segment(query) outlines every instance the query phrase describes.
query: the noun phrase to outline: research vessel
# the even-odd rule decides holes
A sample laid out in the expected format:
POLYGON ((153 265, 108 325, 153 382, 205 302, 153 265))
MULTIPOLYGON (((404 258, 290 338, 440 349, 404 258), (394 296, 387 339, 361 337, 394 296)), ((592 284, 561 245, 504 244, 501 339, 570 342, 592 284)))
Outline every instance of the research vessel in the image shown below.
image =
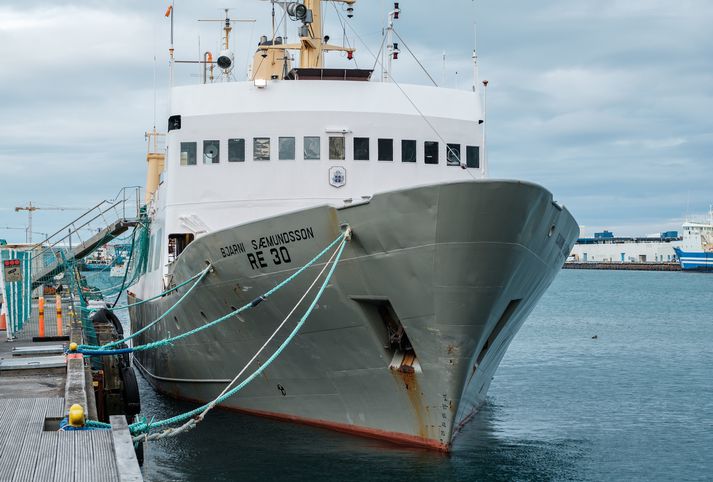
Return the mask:
MULTIPOLYGON (((351 61, 355 48, 330 44, 322 29, 327 4, 334 3, 341 18, 348 23, 354 0, 275 2, 299 28, 295 43, 275 33, 260 39, 247 80, 233 81, 234 56, 229 41, 233 23, 226 12, 223 50, 217 55, 205 52, 203 84, 171 88, 166 153, 150 153, 147 189, 151 235, 146 271, 129 291, 129 303, 147 301, 210 267, 211 271, 169 316, 134 339, 135 345, 163 339, 199 327, 257 299, 260 305, 221 324, 165 347, 135 353, 134 363, 153 386, 172 397, 199 402, 212 401, 266 341, 328 260, 321 259, 293 282, 263 301, 258 297, 304 266, 348 226, 352 234, 333 276, 304 327, 271 366, 236 395, 220 405, 224 408, 446 451, 458 431, 484 401, 493 376, 509 344, 561 268, 580 232, 571 214, 542 186, 519 180, 493 180, 488 177, 481 81, 471 91, 400 83, 390 74, 400 52, 394 27, 400 12, 398 2, 388 14, 377 70, 325 66, 325 53, 336 52, 351 61)), ((140 330, 176 304, 188 285, 159 298, 130 308, 132 331, 140 330)), ((289 323, 295 327, 300 311, 289 323)))

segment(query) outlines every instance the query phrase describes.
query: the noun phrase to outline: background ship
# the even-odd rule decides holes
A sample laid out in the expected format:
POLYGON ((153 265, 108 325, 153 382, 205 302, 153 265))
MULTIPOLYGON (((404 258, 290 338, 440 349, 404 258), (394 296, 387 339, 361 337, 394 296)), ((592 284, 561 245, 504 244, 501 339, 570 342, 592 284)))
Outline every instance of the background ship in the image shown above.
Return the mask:
POLYGON ((680 247, 675 249, 676 254, 681 264, 682 269, 686 270, 705 271, 713 271, 713 208, 711 210, 707 221, 698 222, 688 221, 683 224, 683 239, 680 247))
MULTIPOLYGON (((579 233, 575 220, 544 188, 527 182, 487 180, 484 115, 479 92, 400 84, 391 77, 392 61, 399 57, 398 43, 393 40, 393 24, 401 12, 397 3, 389 15, 384 37, 381 82, 373 82, 371 70, 324 68, 324 52, 341 51, 352 59, 355 49, 331 45, 322 32, 322 1, 284 3, 286 17, 300 24, 298 44, 276 35, 261 38, 247 82, 231 82, 234 61, 229 42, 232 25, 226 11, 224 49, 217 58, 219 82, 172 88, 166 157, 150 153, 147 185, 151 231, 145 275, 130 289, 130 302, 144 301, 202 272, 208 264, 213 268, 191 295, 166 318, 134 340, 138 345, 187 331, 227 314, 268 290, 307 263, 348 225, 354 232, 331 281, 303 330, 264 374, 222 405, 228 408, 448 451, 455 434, 484 400, 493 375, 511 340, 561 267, 579 233), (299 67, 292 66, 292 50, 300 50, 299 67)), ((174 345, 136 354, 136 365, 155 388, 174 397, 197 401, 211 401, 259 349, 326 262, 322 259, 294 282, 249 312, 174 345)), ((130 309, 134 333, 168 311, 189 288, 185 288, 130 309)), ((338 1, 353 12, 353 0, 338 1)))

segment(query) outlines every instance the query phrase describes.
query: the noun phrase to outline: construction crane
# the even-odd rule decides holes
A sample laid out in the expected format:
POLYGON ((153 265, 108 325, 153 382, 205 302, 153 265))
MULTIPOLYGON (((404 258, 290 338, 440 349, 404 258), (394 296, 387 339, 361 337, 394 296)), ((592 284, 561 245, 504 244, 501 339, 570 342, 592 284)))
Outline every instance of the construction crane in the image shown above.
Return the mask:
POLYGON ((38 210, 70 211, 75 210, 83 211, 85 209, 78 208, 56 207, 42 207, 34 206, 30 201, 27 206, 23 206, 15 207, 15 212, 26 211, 28 212, 28 222, 26 232, 26 241, 28 244, 32 244, 32 238, 33 230, 32 232, 33 213, 38 210))

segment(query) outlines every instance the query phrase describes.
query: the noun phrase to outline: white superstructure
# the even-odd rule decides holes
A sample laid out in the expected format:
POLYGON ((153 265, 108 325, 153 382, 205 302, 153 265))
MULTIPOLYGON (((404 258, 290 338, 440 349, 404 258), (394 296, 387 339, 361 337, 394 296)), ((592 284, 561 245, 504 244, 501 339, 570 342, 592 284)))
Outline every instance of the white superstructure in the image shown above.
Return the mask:
MULTIPOLYGON (((158 188, 151 201, 149 210, 155 229, 151 239, 150 272, 136 293, 146 287, 151 292, 161 287, 169 265, 192 240, 220 229, 324 204, 339 207, 368 200, 374 194, 390 190, 483 178, 487 169, 483 146, 484 116, 479 92, 369 80, 372 72, 343 70, 343 80, 303 80, 296 69, 295 80, 278 79, 225 82, 172 88, 166 160, 158 188), (176 241, 158 248, 160 240, 170 236, 176 241)), ((332 71, 317 69, 329 73, 332 79, 339 76, 332 71)))

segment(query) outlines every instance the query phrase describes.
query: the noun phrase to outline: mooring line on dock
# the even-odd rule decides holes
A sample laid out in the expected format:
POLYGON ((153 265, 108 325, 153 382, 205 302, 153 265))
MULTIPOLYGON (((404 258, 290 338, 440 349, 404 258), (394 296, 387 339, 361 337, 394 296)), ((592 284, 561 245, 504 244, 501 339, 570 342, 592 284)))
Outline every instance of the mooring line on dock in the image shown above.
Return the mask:
MULTIPOLYGON (((350 235, 351 231, 348 227, 345 232, 342 233, 333 241, 311 260, 294 273, 277 285, 262 295, 238 309, 231 312, 217 319, 186 332, 175 336, 138 346, 108 350, 103 347, 98 346, 86 345, 70 346, 69 353, 80 353, 87 356, 111 356, 149 350, 165 346, 198 333, 223 322, 249 309, 254 308, 295 279, 315 263, 331 249, 341 241, 346 241, 350 235)), ((191 281, 197 277, 202 276, 202 272, 187 281, 191 281)), ((187 282, 182 283, 184 286, 187 282)))
MULTIPOLYGON (((200 276, 203 272, 202 271, 176 286, 150 298, 145 299, 137 302, 112 308, 113 311, 119 310, 141 305, 151 301, 153 301, 162 297, 179 289, 193 281, 200 276)), ((80 307, 80 309, 87 312, 96 311, 96 308, 80 307)))
MULTIPOLYGON (((272 334, 250 360, 228 384, 218 397, 208 403, 188 412, 160 421, 142 421, 131 424, 129 428, 135 442, 149 441, 178 435, 193 428, 216 406, 233 396, 250 383, 274 362, 296 336, 309 318, 332 278, 343 253, 347 243, 351 238, 351 229, 347 227, 345 231, 311 261, 291 276, 259 298, 240 309, 246 309, 254 307, 304 271, 338 243, 339 244, 309 287, 272 334), (230 389, 240 378, 277 335, 311 291, 328 268, 328 273, 314 298, 305 313, 287 337, 269 358, 236 387, 230 389), (175 428, 168 428, 158 433, 149 434, 151 429, 175 424, 185 422, 182 426, 175 428)), ((87 427, 110 429, 110 424, 96 421, 88 421, 87 427)), ((210 324, 214 324, 236 314, 237 311, 218 319, 210 324)), ((125 352, 124 350, 109 350, 113 355, 125 352)), ((190 331, 178 337, 190 336, 190 331)), ((206 329, 210 325, 204 325, 201 329, 206 329)), ((196 332, 201 330, 191 330, 196 332)))
POLYGON ((332 278, 347 243, 346 235, 339 246, 335 251, 309 287, 276 329, 263 345, 225 388, 220 395, 210 402, 188 412, 161 421, 143 422, 137 422, 129 426, 135 442, 150 441, 175 436, 190 430, 200 423, 213 408, 236 394, 256 378, 274 362, 295 337, 308 319, 332 278), (240 378, 281 330, 317 283, 329 266, 329 271, 318 291, 305 313, 295 327, 272 355, 251 374, 237 386, 230 389, 240 378), (147 433, 153 428, 159 428, 181 422, 186 422, 178 428, 168 428, 160 432, 151 434, 147 433))
POLYGON ((192 286, 165 312, 155 320, 139 330, 124 338, 101 346, 87 345, 79 345, 77 349, 84 350, 107 350, 125 343, 131 340, 151 328, 175 310, 193 291, 207 275, 212 269, 212 265, 208 265, 200 274, 198 278, 192 286))

